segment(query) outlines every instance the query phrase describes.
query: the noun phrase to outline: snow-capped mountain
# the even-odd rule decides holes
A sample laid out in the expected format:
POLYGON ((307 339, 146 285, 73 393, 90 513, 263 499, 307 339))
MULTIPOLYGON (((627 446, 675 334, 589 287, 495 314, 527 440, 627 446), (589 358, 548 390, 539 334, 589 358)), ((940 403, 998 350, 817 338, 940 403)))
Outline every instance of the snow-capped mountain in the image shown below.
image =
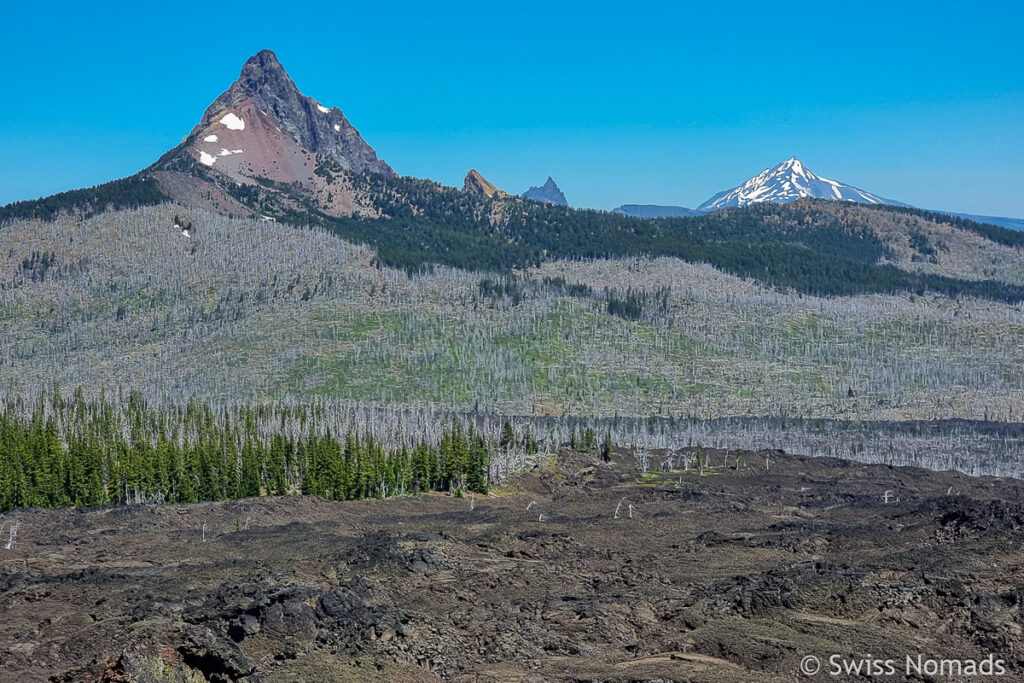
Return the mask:
POLYGON ((715 195, 698 207, 697 211, 709 211, 726 207, 744 206, 748 204, 765 202, 784 203, 807 197, 826 199, 852 201, 861 203, 909 206, 900 202, 888 199, 843 183, 816 175, 804 166, 796 157, 792 158, 764 171, 739 186, 715 195))

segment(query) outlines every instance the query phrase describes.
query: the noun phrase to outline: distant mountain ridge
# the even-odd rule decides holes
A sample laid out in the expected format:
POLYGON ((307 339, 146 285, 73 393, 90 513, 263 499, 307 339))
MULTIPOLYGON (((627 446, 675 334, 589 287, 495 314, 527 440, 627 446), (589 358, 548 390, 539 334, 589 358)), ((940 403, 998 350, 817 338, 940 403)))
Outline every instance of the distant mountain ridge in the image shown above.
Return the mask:
POLYGON ((1017 231, 1024 231, 1024 218, 1001 217, 982 215, 977 215, 964 213, 942 212, 969 219, 976 222, 994 225, 1017 231))
POLYGON ((718 193, 697 207, 698 211, 712 211, 721 208, 743 206, 755 203, 785 203, 804 198, 813 198, 852 201, 860 203, 910 206, 846 184, 816 175, 804 166, 795 156, 775 166, 767 169, 737 187, 718 193))
POLYGON ((542 186, 531 186, 527 191, 522 194, 522 198, 566 206, 568 205, 567 199, 550 175, 542 186))
MULTIPOLYGON (((174 200, 184 205, 237 215, 265 214, 298 218, 312 211, 331 217, 380 217, 382 201, 355 187, 355 176, 368 173, 396 178, 397 174, 364 139, 338 107, 328 107, 301 92, 271 50, 262 50, 245 61, 237 80, 208 106, 199 122, 183 140, 151 166, 134 175, 92 187, 9 204, 1 215, 49 217, 63 213, 91 215, 109 208, 126 208, 174 200)), ((795 156, 729 190, 718 193, 694 209, 672 205, 621 204, 612 214, 644 218, 677 218, 695 216, 721 209, 765 202, 784 203, 805 197, 907 207, 903 203, 812 173, 795 156)), ((569 202, 550 175, 543 185, 529 188, 520 197, 565 206, 569 202)), ((944 211, 948 214, 1014 230, 1024 230, 1024 219, 944 211)), ((490 196, 513 197, 477 174, 478 178, 468 177, 462 189, 490 196)))
POLYGON ((1024 280, 1015 268, 1024 245, 1024 233, 904 206, 884 206, 891 200, 812 174, 795 157, 696 208, 627 204, 612 212, 564 209, 564 196, 553 179, 524 193, 541 201, 525 201, 496 187, 475 170, 468 172, 462 190, 429 180, 398 176, 374 151, 338 109, 327 107, 300 92, 271 51, 262 51, 247 61, 238 80, 210 105, 193 131, 149 168, 129 178, 0 209, 0 220, 79 215, 166 202, 236 216, 266 216, 288 224, 318 226, 374 249, 376 262, 418 271, 438 264, 470 270, 498 271, 532 266, 546 260, 635 256, 668 256, 711 264, 727 272, 804 292, 833 295, 872 291, 932 291, 1016 300, 1024 299, 1024 280), (979 267, 979 247, 986 252, 984 272, 979 267), (658 217, 663 220, 640 222, 629 216, 658 217), (857 208, 839 203, 836 198, 862 203, 857 208), (832 201, 815 200, 812 192, 832 201))
POLYGON ((614 214, 625 215, 633 217, 646 219, 663 218, 698 216, 703 214, 704 212, 680 206, 664 205, 624 204, 611 211, 614 214))

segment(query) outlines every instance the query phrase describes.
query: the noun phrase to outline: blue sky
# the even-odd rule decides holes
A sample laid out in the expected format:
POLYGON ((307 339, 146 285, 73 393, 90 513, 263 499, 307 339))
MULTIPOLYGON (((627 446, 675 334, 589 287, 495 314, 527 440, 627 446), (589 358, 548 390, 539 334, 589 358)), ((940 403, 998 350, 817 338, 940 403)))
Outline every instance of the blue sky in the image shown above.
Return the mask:
POLYGON ((732 2, 693 6, 683 3, 338 3, 320 6, 251 2, 130 4, 8 3, 0 31, 0 204, 93 184, 136 172, 183 139, 212 100, 233 82, 246 58, 263 48, 273 49, 302 91, 329 105, 338 105, 380 155, 399 172, 457 185, 471 166, 504 189, 520 192, 552 175, 574 205, 609 209, 623 203, 697 204, 793 154, 822 175, 922 207, 1024 218, 1024 58, 1019 51, 1024 12, 1019 3, 901 2, 874 3, 732 2))

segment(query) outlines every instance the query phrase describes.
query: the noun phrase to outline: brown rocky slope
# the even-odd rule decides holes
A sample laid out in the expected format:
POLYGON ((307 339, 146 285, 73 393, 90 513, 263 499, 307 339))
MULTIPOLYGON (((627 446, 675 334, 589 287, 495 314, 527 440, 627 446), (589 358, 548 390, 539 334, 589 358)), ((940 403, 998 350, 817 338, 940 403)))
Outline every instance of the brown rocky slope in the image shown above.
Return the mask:
MULTIPOLYGON (((392 176, 396 173, 384 162, 337 107, 330 108, 301 93, 271 50, 263 50, 246 62, 237 81, 208 107, 199 123, 179 145, 165 154, 149 171, 154 172, 165 192, 183 203, 223 212, 247 212, 234 198, 247 199, 255 191, 274 192, 280 210, 304 210, 303 198, 328 215, 374 214, 354 194, 346 172, 371 172, 392 176)), ((248 204, 276 204, 265 200, 248 204)))

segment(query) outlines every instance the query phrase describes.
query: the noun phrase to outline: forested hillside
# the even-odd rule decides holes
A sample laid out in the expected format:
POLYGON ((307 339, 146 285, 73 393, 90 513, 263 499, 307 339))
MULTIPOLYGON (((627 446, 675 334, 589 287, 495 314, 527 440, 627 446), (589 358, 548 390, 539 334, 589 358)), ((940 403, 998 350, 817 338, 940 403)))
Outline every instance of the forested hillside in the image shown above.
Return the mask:
MULTIPOLYGON (((547 255, 538 266, 483 273, 440 266, 425 270, 388 268, 376 252, 341 240, 334 232, 224 216, 168 205, 92 216, 8 222, 0 262, 0 374, 5 403, 0 413, 0 506, 159 501, 183 502, 302 492, 340 499, 442 490, 484 491, 491 477, 524 468, 534 456, 573 444, 593 453, 601 441, 643 448, 772 446, 814 454, 996 474, 1019 474, 1024 443, 1013 427, 986 424, 1024 421, 1024 320, 1020 303, 936 294, 822 297, 771 288, 713 267, 671 257, 555 260, 547 255), (64 391, 40 391, 56 381, 64 391)), ((807 233, 823 245, 848 239, 851 254, 865 260, 901 249, 882 232, 858 231, 859 212, 811 203, 780 213, 761 207, 695 222, 690 232, 718 230, 764 255, 811 249, 766 239, 752 245, 758 224, 775 222, 778 235, 807 233)), ((922 229, 919 216, 906 216, 885 229, 922 229)), ((680 226, 662 221, 649 236, 652 240, 680 226)), ((958 286, 995 287, 997 282, 956 281, 958 286)), ((541 234, 536 214, 520 222, 541 234)))
MULTIPOLYGON (((628 256, 670 256, 711 265, 732 274, 800 292, 824 296, 900 292, 975 296, 1009 302, 1024 300, 1024 270, 1019 265, 1022 233, 943 214, 900 207, 881 207, 806 199, 789 204, 758 204, 717 211, 703 216, 642 220, 618 214, 464 192, 427 180, 370 173, 350 174, 320 158, 316 175, 337 192, 354 192, 359 205, 368 206, 373 216, 338 217, 325 215, 301 187, 266 180, 252 185, 232 185, 224 189, 240 204, 295 225, 319 225, 347 239, 373 247, 380 263, 414 272, 440 265, 469 270, 493 272, 538 265, 547 260, 618 258, 628 256)), ((51 219, 65 213, 89 216, 103 210, 151 205, 168 199, 152 177, 139 175, 89 189, 74 191, 31 202, 20 202, 0 209, 0 221, 21 218, 51 219)))
POLYGON ((672 258, 545 262, 539 267, 499 275, 441 268, 418 274, 381 266, 374 251, 346 243, 330 233, 256 220, 240 220, 169 206, 100 215, 84 221, 20 222, 6 226, 0 264, 0 385, 26 395, 57 378, 69 391, 81 387, 92 397, 104 386, 138 390, 150 399, 199 397, 216 400, 335 397, 419 407, 437 406, 520 414, 627 415, 780 415, 853 419, 1022 418, 1024 334, 1020 304, 932 295, 818 297, 777 291, 703 265, 672 258), (185 238, 174 226, 175 214, 194 224, 194 235, 185 238))
MULTIPOLYGON (((502 270, 537 265, 544 260, 633 256, 673 256, 692 262, 704 262, 741 277, 750 277, 771 285, 819 295, 845 295, 870 292, 904 292, 978 296, 1012 302, 1024 299, 1024 289, 1009 282, 953 271, 959 278, 921 268, 896 267, 881 260, 897 261, 897 253, 865 214, 845 203, 808 200, 785 205, 759 204, 716 212, 704 216, 643 220, 617 214, 459 192, 430 181, 368 174, 353 176, 354 188, 377 207, 382 218, 321 218, 321 224, 349 239, 373 246, 384 264, 415 270, 437 263, 470 270, 502 270)), ((980 226, 964 219, 925 213, 923 218, 944 219, 945 225, 982 234, 1012 247, 1018 233, 994 226, 980 226)), ((914 257, 935 256, 935 249, 922 231, 907 231, 914 257)), ((285 216, 299 221, 300 215, 285 216)))
POLYGON ((16 202, 0 207, 0 226, 9 221, 17 219, 36 219, 51 220, 62 215, 88 217, 104 211, 155 205, 170 199, 151 176, 142 173, 101 184, 93 187, 63 192, 39 199, 16 202))

